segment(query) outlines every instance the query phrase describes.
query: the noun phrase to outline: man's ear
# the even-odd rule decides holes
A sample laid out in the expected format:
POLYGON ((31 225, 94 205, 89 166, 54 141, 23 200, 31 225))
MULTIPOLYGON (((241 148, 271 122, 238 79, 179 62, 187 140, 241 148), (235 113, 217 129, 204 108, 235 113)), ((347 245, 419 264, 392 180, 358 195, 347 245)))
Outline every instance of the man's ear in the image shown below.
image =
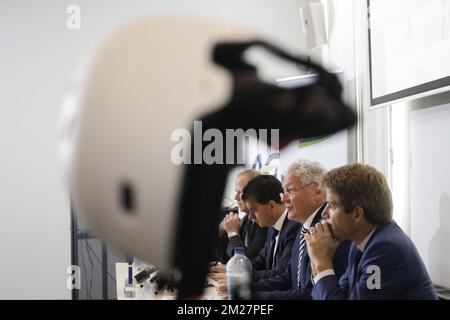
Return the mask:
POLYGON ((276 206, 277 204, 274 200, 270 200, 268 204, 271 210, 273 210, 276 206))
POLYGON ((324 199, 325 195, 325 191, 321 188, 319 184, 315 183, 314 182, 313 191, 314 189, 314 194, 315 198, 319 200, 321 203, 324 199))
POLYGON ((354 218, 357 222, 362 221, 363 218, 364 220, 364 209, 362 207, 358 206, 353 209, 354 217, 354 218))

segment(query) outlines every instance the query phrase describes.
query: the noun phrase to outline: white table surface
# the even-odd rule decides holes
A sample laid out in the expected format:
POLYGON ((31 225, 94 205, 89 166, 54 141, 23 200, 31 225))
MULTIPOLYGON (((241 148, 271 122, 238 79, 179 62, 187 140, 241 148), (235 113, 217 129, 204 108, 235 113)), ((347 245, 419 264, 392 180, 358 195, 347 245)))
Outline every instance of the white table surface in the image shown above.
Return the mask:
MULTIPOLYGON (((116 263, 116 281, 117 299, 120 300, 172 300, 176 298, 176 293, 167 291, 168 290, 161 291, 156 294, 155 295, 154 286, 150 287, 147 279, 145 287, 141 288, 141 286, 134 281, 132 285, 127 290, 134 292, 134 297, 127 297, 125 294, 125 285, 127 281, 128 273, 128 263, 116 263)), ((206 287, 201 299, 206 300, 220 300, 224 299, 217 293, 216 287, 206 287)), ((133 269, 133 278, 135 274, 133 269)))

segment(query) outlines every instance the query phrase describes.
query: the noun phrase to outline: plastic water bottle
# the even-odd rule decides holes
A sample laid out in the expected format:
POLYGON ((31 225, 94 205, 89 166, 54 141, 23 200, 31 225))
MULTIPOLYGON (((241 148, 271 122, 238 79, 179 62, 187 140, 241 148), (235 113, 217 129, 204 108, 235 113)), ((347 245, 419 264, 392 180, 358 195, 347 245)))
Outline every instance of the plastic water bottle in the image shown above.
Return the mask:
POLYGON ((250 261, 244 254, 244 248, 240 247, 234 248, 234 253, 233 257, 229 260, 226 266, 227 281, 228 293, 228 300, 247 300, 251 298, 251 291, 250 286, 252 274, 252 265, 250 261))

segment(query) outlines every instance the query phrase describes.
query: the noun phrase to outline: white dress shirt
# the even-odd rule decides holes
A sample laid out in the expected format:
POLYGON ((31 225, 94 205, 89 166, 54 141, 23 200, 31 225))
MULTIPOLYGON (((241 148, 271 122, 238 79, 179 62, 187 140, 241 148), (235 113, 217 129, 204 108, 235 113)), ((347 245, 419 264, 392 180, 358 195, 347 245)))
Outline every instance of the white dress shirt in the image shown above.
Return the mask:
POLYGON ((274 261, 275 255, 277 251, 278 244, 278 240, 280 235, 280 232, 284 222, 285 218, 287 214, 288 210, 286 209, 279 218, 273 227, 273 228, 277 230, 278 232, 277 236, 275 238, 275 247, 273 253, 272 261, 274 261))

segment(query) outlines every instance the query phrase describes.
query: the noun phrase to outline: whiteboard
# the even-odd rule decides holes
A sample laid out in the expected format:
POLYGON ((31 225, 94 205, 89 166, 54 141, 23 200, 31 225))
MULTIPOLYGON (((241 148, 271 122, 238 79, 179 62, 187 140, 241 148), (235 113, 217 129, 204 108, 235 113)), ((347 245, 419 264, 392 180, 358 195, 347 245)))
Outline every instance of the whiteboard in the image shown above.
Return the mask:
POLYGON ((436 284, 450 289, 450 172, 449 168, 450 160, 450 151, 449 147, 450 137, 450 103, 430 108, 424 109, 411 112, 411 214, 410 218, 411 224, 411 238, 415 244, 430 274, 432 281, 436 284))
POLYGON ((397 0, 393 1, 383 0, 369 1, 368 5, 369 15, 369 40, 371 95, 371 106, 403 100, 410 97, 417 97, 432 94, 450 89, 450 18, 450 0, 397 0))

